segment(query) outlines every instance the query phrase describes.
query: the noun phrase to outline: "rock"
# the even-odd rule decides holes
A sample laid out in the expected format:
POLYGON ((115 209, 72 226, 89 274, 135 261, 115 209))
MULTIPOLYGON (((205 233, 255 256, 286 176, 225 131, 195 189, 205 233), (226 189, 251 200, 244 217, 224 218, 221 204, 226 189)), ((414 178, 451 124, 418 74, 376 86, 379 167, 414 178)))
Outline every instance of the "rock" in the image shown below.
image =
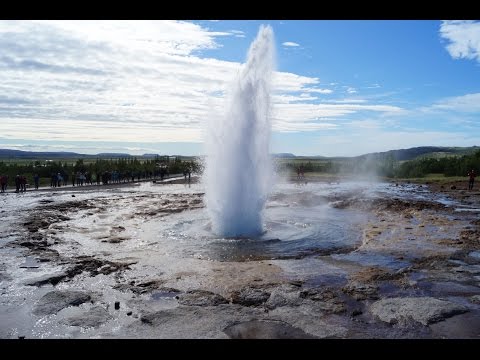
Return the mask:
POLYGON ((50 274, 45 275, 34 279, 29 280, 25 282, 25 285, 32 286, 41 286, 46 284, 50 284, 55 285, 68 276, 67 275, 66 273, 62 271, 63 272, 58 272, 50 274))
POLYGON ((126 313, 127 316, 131 316, 133 312, 131 311, 130 311, 126 313))
POLYGON ((119 310, 120 308, 120 302, 118 301, 116 301, 114 305, 115 310, 119 310))
POLYGON ((77 306, 81 304, 90 300, 91 298, 90 294, 84 292, 78 291, 67 290, 61 291, 56 290, 47 293, 41 298, 35 306, 33 310, 33 314, 41 316, 46 315, 54 314, 65 308, 69 306, 77 306))
POLYGON ((0 282, 10 280, 12 279, 12 277, 8 275, 8 274, 4 272, 0 272, 0 282))
POLYGON ((137 262, 117 263, 106 260, 94 258, 93 256, 79 256, 75 259, 75 263, 73 266, 66 270, 67 275, 71 278, 85 271, 89 271, 91 276, 95 276, 101 273, 102 274, 107 275, 113 272, 122 271, 129 269, 129 266, 137 262))
POLYGON ((317 337, 306 333, 302 330, 282 321, 251 320, 229 326, 223 330, 230 338, 237 339, 296 339, 307 338, 312 339, 317 337))
POLYGON ((72 193, 71 197, 75 197, 74 193, 73 195, 72 193))
POLYGON ((268 309, 273 309, 277 307, 284 306, 294 306, 298 305, 303 301, 300 297, 300 293, 296 285, 292 285, 288 286, 284 286, 276 288, 272 291, 268 299, 265 304, 268 309))
POLYGON ((352 317, 358 316, 362 314, 363 314, 362 310, 358 309, 354 309, 351 314, 352 317))
POLYGON ((364 283, 357 281, 351 281, 341 290, 345 293, 351 296, 357 300, 374 299, 378 299, 378 286, 373 284, 364 283))
POLYGON ((430 297, 407 297, 405 298, 388 298, 377 301, 371 305, 370 309, 373 315, 383 321, 391 324, 400 323, 404 323, 410 320, 418 322, 426 326, 433 323, 438 322, 455 315, 469 311, 466 307, 449 302, 430 297))
POLYGON ((475 295, 473 296, 472 296, 469 298, 470 302, 477 304, 480 304, 480 295, 475 295))
POLYGON ((300 298, 309 300, 315 302, 314 308, 323 312, 330 313, 341 313, 346 311, 346 307, 344 303, 335 292, 328 288, 318 289, 313 288, 311 289, 306 289, 300 293, 300 298))
POLYGON ((246 287, 238 291, 234 291, 231 295, 232 303, 241 305, 246 306, 257 306, 262 304, 266 302, 270 297, 270 293, 263 290, 259 288, 246 287))
POLYGON ((129 283, 123 283, 115 285, 113 288, 117 290, 124 291, 129 290, 136 294, 142 294, 151 292, 155 291, 174 292, 180 292, 179 290, 171 288, 167 288, 162 286, 165 282, 165 280, 155 279, 157 280, 151 280, 141 283, 136 283, 134 280, 129 283))
POLYGON ((95 306, 88 311, 82 314, 70 317, 63 320, 64 324, 72 326, 89 327, 97 327, 111 319, 112 317, 105 308, 99 306, 95 306))
POLYGON ((300 292, 300 297, 304 299, 309 299, 315 301, 327 301, 335 298, 336 296, 334 292, 330 289, 326 288, 322 289, 312 288, 311 289, 307 289, 300 292))
POLYGON ((183 305, 194 306, 216 306, 220 304, 226 304, 229 302, 225 298, 220 295, 208 291, 202 290, 191 290, 186 293, 178 295, 178 302, 183 305))
POLYGON ((456 188, 455 184, 454 186, 453 184, 450 188, 451 190, 455 190, 456 188))
POLYGON ((316 309, 305 303, 296 307, 279 307, 269 312, 268 316, 270 320, 280 320, 285 322, 290 325, 300 329, 310 335, 320 338, 345 338, 348 333, 348 329, 342 325, 342 322, 336 321, 332 321, 332 318, 326 319, 323 311, 317 312, 316 309))

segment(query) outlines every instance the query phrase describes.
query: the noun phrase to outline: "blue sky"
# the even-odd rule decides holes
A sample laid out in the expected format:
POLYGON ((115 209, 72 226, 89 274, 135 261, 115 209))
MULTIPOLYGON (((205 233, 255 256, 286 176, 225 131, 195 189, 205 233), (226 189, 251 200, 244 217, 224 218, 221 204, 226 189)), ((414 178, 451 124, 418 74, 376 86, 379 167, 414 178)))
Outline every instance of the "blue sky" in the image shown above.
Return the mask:
POLYGON ((246 56, 250 44, 255 37, 261 24, 271 24, 275 36, 277 57, 272 96, 272 152, 291 152, 299 155, 352 156, 366 153, 419 146, 480 146, 480 21, 339 21, 327 20, 289 21, 141 21, 0 21, 0 148, 42 151, 74 151, 83 153, 116 152, 196 155, 204 153, 203 140, 208 118, 225 110, 224 97, 246 56))

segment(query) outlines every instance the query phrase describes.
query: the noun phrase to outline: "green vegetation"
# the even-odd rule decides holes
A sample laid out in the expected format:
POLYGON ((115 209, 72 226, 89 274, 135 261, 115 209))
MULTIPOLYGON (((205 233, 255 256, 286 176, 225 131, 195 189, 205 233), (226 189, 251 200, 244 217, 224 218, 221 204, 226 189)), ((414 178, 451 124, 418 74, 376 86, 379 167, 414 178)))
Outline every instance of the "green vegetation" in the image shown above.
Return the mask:
POLYGON ((402 163, 398 168, 395 175, 398 177, 410 178, 417 177, 424 177, 428 174, 436 173, 437 174, 442 174, 449 177, 453 176, 466 177, 469 170, 474 169, 478 172, 480 168, 480 150, 472 154, 453 157, 453 156, 437 158, 420 158, 402 163))
MULTIPOLYGON (((456 177, 463 180, 471 168, 480 171, 480 151, 478 147, 460 148, 419 147, 410 149, 396 150, 353 157, 338 157, 334 158, 318 157, 299 157, 289 154, 275 158, 276 168, 279 173, 294 177, 300 168, 311 177, 322 178, 326 179, 338 176, 349 177, 374 176, 399 179, 424 179, 438 181, 447 178, 452 179, 456 177)), ((9 185, 13 185, 16 174, 26 176, 28 183, 33 184, 33 176, 37 173, 40 177, 40 186, 49 185, 53 174, 60 173, 71 184, 72 174, 85 173, 90 174, 92 182, 100 182, 101 177, 106 173, 115 173, 118 181, 156 178, 160 176, 161 172, 165 174, 181 174, 187 169, 196 174, 203 172, 202 162, 199 158, 174 156, 143 156, 135 157, 126 155, 122 157, 117 154, 108 154, 112 157, 92 156, 83 156, 79 154, 77 158, 65 153, 50 153, 59 156, 53 156, 53 160, 46 160, 37 154, 29 159, 24 151, 20 157, 14 154, 7 158, 7 153, 0 161, 0 175, 7 175, 9 179, 9 185), (58 154, 66 156, 61 158, 58 154)))
POLYGON ((310 158, 277 159, 277 171, 286 173, 295 174, 298 168, 303 167, 304 173, 323 173, 335 175, 352 175, 356 176, 367 175, 375 175, 380 177, 412 179, 415 178, 428 178, 437 179, 447 177, 456 177, 465 178, 469 170, 474 169, 479 173, 480 167, 480 149, 475 152, 470 152, 465 155, 454 155, 450 153, 447 155, 439 157, 437 152, 432 153, 432 157, 427 157, 425 153, 413 159, 400 161, 395 159, 395 154, 391 152, 372 154, 351 158, 320 159, 310 158))

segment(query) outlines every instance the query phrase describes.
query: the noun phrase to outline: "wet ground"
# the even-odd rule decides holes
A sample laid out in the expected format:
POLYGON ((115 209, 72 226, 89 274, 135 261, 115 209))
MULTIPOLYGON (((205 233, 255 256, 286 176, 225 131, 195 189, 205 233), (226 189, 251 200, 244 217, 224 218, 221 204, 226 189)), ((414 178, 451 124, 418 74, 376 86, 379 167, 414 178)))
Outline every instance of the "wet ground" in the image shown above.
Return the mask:
POLYGON ((443 185, 379 183, 279 183, 273 190, 265 210, 265 233, 257 239, 221 239, 211 233, 209 217, 203 202, 204 189, 201 184, 162 184, 146 182, 123 187, 29 191, 23 194, 0 194, 0 338, 394 338, 479 338, 480 332, 480 196, 478 192, 443 185))

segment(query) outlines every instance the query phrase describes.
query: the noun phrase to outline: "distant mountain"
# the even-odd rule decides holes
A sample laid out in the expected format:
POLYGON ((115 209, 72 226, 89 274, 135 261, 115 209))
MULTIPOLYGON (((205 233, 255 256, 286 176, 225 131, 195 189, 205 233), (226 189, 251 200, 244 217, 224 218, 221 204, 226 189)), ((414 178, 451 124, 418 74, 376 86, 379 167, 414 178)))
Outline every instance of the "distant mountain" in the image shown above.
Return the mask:
POLYGON ((416 147, 407 149, 391 150, 385 152, 371 153, 355 157, 360 159, 368 157, 383 157, 393 156, 394 159, 398 161, 412 160, 419 157, 434 157, 436 158, 444 156, 459 156, 469 154, 474 152, 480 149, 480 147, 476 146, 468 147, 444 147, 426 146, 421 147, 416 147))
MULTIPOLYGON (((383 152, 371 153, 353 157, 336 157, 314 156, 300 156, 290 153, 278 153, 272 154, 273 157, 283 159, 315 159, 338 160, 374 158, 383 158, 391 156, 398 161, 403 161, 423 157, 432 157, 436 158, 446 156, 458 156, 470 154, 480 149, 480 146, 464 147, 446 147, 424 146, 405 149, 391 150, 383 152)), ((87 159, 98 158, 119 158, 134 157, 147 159, 151 159, 160 156, 168 156, 148 153, 141 155, 132 155, 125 153, 101 153, 93 155, 70 152, 38 152, 17 150, 5 149, 0 149, 0 159, 10 159, 14 158, 21 159, 34 159, 43 160, 66 159, 74 159, 83 158, 87 159)), ((176 157, 184 159, 192 158, 191 156, 169 155, 171 157, 176 157)))
MULTIPOLYGON (((117 158, 132 157, 132 155, 125 153, 100 153, 96 155, 88 155, 86 156, 102 157, 117 158)), ((80 155, 82 154, 78 154, 76 155, 80 155)))
POLYGON ((0 159, 10 158, 29 159, 49 160, 60 159, 97 158, 111 158, 132 157, 132 155, 124 153, 101 153, 93 155, 91 154, 84 154, 72 152, 42 152, 28 151, 5 149, 0 149, 0 159))
POLYGON ((75 158, 87 156, 91 156, 92 155, 87 155, 70 152, 36 152, 16 150, 6 149, 0 149, 0 158, 46 158, 50 159, 55 158, 66 158, 75 157, 75 158))
POLYGON ((52 160, 77 159, 81 158, 86 159, 105 158, 109 159, 116 158, 129 158, 134 157, 142 159, 154 159, 158 156, 159 157, 165 156, 174 157, 187 160, 196 157, 194 156, 172 155, 163 155, 148 153, 141 155, 133 155, 126 153, 110 153, 88 154, 84 154, 72 152, 42 152, 28 151, 5 149, 0 149, 0 159, 22 159, 47 160, 52 160))
POLYGON ((280 158, 296 158, 296 155, 295 155, 291 153, 275 153, 277 154, 272 154, 273 157, 280 158))
POLYGON ((146 153, 141 156, 144 158, 153 158, 160 157, 160 155, 158 154, 148 153, 146 153))

